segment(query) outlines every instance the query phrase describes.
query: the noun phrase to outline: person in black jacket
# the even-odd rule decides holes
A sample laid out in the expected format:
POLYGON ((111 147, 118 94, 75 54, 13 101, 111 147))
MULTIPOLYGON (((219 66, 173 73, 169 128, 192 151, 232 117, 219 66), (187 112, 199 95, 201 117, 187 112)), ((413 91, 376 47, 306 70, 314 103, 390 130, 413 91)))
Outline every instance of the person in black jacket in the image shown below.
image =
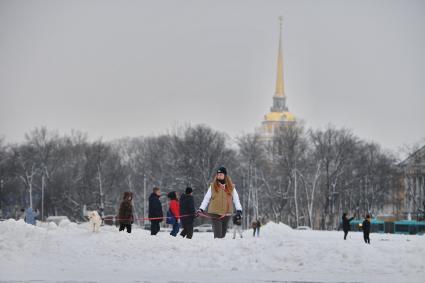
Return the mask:
POLYGON ((350 221, 351 221, 355 218, 353 217, 352 217, 348 219, 347 214, 348 213, 343 213, 342 219, 342 223, 344 234, 344 240, 346 240, 347 235, 350 230, 350 221))
POLYGON ((370 244, 370 238, 369 238, 371 223, 370 224, 371 216, 368 214, 364 220, 362 224, 362 225, 364 240, 366 244, 370 244))
POLYGON ((156 235, 160 230, 160 224, 163 220, 163 212, 161 203, 159 199, 160 195, 161 195, 160 188, 156 187, 153 188, 153 193, 150 195, 149 200, 149 218, 159 218, 150 220, 151 224, 151 235, 156 235))
POLYGON ((183 228, 183 229, 180 234, 183 238, 186 237, 187 239, 191 239, 193 235, 193 226, 195 215, 195 210, 194 199, 192 193, 193 192, 192 188, 188 187, 187 187, 185 191, 185 194, 182 195, 180 199, 180 215, 185 217, 181 217, 181 221, 183 228))

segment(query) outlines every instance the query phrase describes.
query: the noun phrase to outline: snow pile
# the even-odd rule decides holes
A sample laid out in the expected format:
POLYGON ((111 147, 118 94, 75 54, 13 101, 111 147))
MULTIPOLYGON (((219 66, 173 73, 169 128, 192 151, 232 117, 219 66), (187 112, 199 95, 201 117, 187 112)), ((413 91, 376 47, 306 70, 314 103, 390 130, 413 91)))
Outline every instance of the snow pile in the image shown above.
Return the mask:
POLYGON ((150 236, 149 231, 135 228, 132 233, 118 232, 117 227, 103 226, 98 234, 90 232, 87 223, 79 224, 63 221, 57 225, 53 223, 42 223, 37 227, 28 225, 21 221, 8 220, 0 223, 0 281, 24 281, 55 282, 59 281, 122 282, 245 282, 290 281, 343 282, 421 282, 425 275, 425 236, 412 236, 371 234, 371 245, 364 244, 360 233, 350 233, 347 241, 342 240, 342 232, 312 231, 296 231, 283 224, 269 223, 261 228, 260 238, 252 238, 252 230, 245 231, 243 239, 232 239, 232 233, 228 233, 226 239, 214 240, 212 233, 195 233, 192 240, 171 237, 167 232, 161 232, 155 237, 150 236))
POLYGON ((291 227, 285 224, 281 223, 276 223, 272 222, 265 225, 260 228, 261 233, 262 232, 264 232, 271 236, 281 236, 284 234, 293 233, 294 231, 291 227))

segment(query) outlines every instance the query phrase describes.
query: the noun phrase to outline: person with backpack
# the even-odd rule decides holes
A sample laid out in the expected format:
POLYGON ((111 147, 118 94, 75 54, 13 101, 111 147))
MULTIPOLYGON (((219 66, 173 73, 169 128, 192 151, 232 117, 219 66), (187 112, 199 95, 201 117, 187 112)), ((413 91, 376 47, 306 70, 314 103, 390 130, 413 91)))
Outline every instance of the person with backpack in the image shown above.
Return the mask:
POLYGON ((197 214, 205 217, 211 218, 214 234, 214 238, 224 238, 226 234, 229 220, 233 212, 233 203, 236 208, 236 214, 242 216, 242 207, 240 203, 239 197, 231 178, 227 175, 227 171, 225 167, 220 167, 216 172, 214 179, 205 195, 200 207, 197 212, 197 214), (204 210, 208 207, 208 214, 204 214, 204 210))
POLYGON ((150 218, 151 228, 150 226, 151 235, 156 235, 160 230, 160 224, 163 220, 163 212, 161 203, 159 199, 161 195, 160 188, 156 187, 154 187, 152 193, 149 198, 149 212, 148 217, 150 218))
POLYGON ((169 234, 175 237, 176 237, 180 227, 179 224, 180 212, 179 203, 176 192, 172 191, 167 194, 167 196, 169 200, 169 209, 167 212, 167 221, 166 219, 167 224, 171 224, 172 226, 172 230, 169 234))
POLYGON ((183 238, 186 237, 187 239, 191 239, 193 235, 193 226, 195 215, 195 208, 193 195, 193 191, 191 187, 187 187, 184 194, 180 197, 180 215, 185 217, 181 217, 181 222, 183 229, 180 234, 183 238))

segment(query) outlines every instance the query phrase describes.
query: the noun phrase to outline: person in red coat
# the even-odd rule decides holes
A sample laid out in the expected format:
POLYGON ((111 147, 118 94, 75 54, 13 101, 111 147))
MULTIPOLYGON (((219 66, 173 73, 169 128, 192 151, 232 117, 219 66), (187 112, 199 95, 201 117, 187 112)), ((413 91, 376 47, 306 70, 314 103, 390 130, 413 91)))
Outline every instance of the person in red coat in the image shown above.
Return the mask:
POLYGON ((175 237, 176 237, 179 231, 180 225, 179 227, 180 209, 179 202, 175 191, 173 191, 168 193, 167 197, 169 198, 169 210, 167 214, 167 222, 168 224, 172 224, 172 230, 169 234, 175 237))

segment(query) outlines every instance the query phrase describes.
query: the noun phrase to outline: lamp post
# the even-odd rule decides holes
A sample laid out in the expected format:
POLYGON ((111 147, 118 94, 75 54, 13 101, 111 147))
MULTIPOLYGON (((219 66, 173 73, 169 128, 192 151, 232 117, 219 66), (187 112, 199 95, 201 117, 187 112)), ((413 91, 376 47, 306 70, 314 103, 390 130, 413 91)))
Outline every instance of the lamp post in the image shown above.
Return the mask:
MULTIPOLYGON (((147 201, 146 200, 146 174, 144 174, 143 177, 143 191, 144 189, 143 194, 144 194, 143 199, 143 218, 145 219, 147 217, 146 212, 147 201)), ((142 222, 145 223, 145 220, 142 222)))
POLYGON ((3 190, 4 182, 2 178, 0 181, 0 218, 4 217, 3 216, 3 190))
POLYGON ((41 221, 45 220, 44 219, 44 197, 45 181, 45 176, 43 172, 42 177, 42 184, 41 189, 42 189, 41 206, 41 221))

